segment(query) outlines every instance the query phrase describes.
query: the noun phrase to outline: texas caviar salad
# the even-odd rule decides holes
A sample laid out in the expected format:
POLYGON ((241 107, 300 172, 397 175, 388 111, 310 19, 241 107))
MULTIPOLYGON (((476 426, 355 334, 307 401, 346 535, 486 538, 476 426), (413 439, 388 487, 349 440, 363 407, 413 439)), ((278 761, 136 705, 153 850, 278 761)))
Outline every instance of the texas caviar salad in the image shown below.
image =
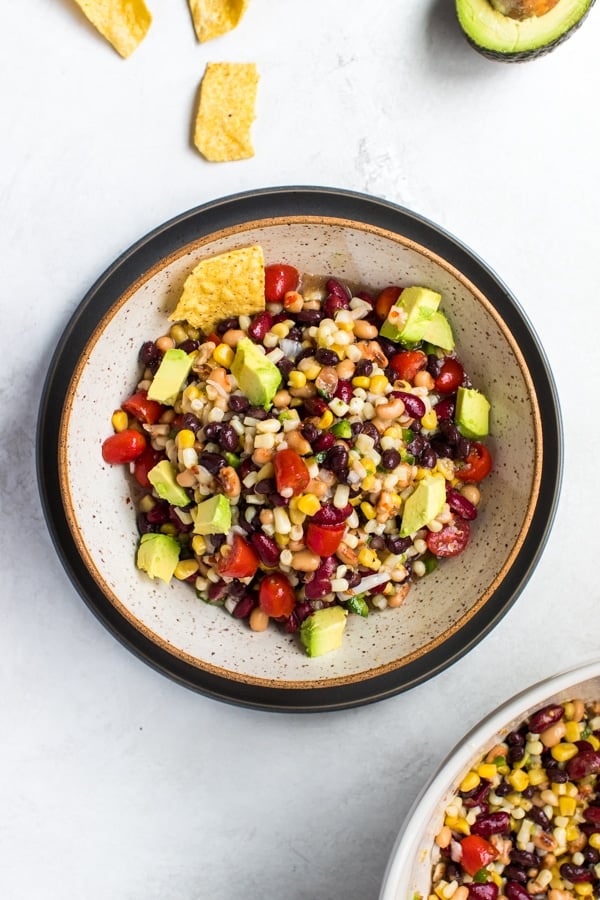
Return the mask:
POLYGON ((600 772, 600 703, 579 700, 545 705, 512 730, 466 773, 454 798, 445 810, 444 822, 436 838, 430 900, 573 900, 600 897, 600 797, 598 779, 600 772))
POLYGON ((198 264, 188 279, 168 332, 143 344, 139 355, 144 370, 134 393, 112 415, 113 432, 101 446, 105 463, 126 463, 141 492, 136 504, 140 539, 135 562, 152 578, 187 580, 202 600, 219 605, 260 632, 273 620, 288 632, 298 632, 309 656, 319 655, 339 646, 348 613, 360 616, 402 605, 412 583, 432 571, 439 560, 465 551, 480 499, 480 485, 493 465, 483 440, 489 431, 489 402, 471 383, 454 350, 452 328, 440 307, 441 295, 429 288, 389 286, 374 293, 351 289, 337 278, 311 279, 287 264, 255 265, 248 285, 243 278, 244 248, 198 264), (230 275, 215 290, 215 263, 230 275), (212 265, 209 278, 202 266, 212 265))

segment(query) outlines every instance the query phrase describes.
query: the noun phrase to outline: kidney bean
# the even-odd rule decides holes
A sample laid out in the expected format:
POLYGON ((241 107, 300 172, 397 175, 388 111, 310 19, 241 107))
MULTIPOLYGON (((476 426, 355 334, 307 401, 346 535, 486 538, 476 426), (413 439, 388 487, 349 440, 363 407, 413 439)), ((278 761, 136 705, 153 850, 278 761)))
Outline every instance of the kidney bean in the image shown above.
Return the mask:
POLYGON ((585 820, 595 825, 600 826, 600 807, 591 805, 586 808, 583 813, 585 820))
POLYGON ((313 611, 311 604, 306 601, 301 603, 297 603, 291 614, 286 621, 284 627, 286 632, 291 633, 297 631, 301 624, 313 611))
POLYGON ((208 597, 210 602, 218 602, 222 600, 227 596, 228 590, 228 586, 223 580, 218 582, 210 582, 208 589, 208 597))
POLYGON ((168 512, 169 520, 177 529, 181 533, 188 533, 192 531, 193 527, 193 523, 185 524, 181 519, 177 513, 175 507, 169 506, 168 512))
POLYGON ((311 521, 316 524, 323 525, 338 525, 344 522, 352 514, 353 508, 350 503, 341 509, 331 505, 323 505, 312 517, 311 521))
POLYGON ((312 600, 321 599, 331 592, 331 583, 330 579, 313 577, 312 579, 306 582, 304 586, 305 590, 305 595, 307 599, 312 600))
POLYGON ((594 749, 592 745, 589 741, 585 740, 577 740, 574 745, 581 751, 586 750, 586 751, 594 749))
POLYGON ((549 704, 536 712, 531 716, 528 723, 530 731, 535 734, 541 734, 546 728, 560 720, 564 715, 564 706, 557 704, 549 704))
POLYGON ((256 595, 249 591, 244 593, 237 603, 233 611, 233 616, 238 619, 247 618, 250 614, 257 604, 256 595))
POLYGON ((319 436, 313 443, 313 449, 319 453, 330 450, 334 446, 336 439, 334 435, 330 432, 322 432, 319 436))
POLYGON ((339 380, 334 395, 334 397, 341 399, 344 403, 349 403, 353 396, 353 388, 351 382, 346 380, 339 380))
POLYGON ((262 532, 254 532, 251 537, 251 543, 258 554, 262 562, 267 566, 271 568, 276 566, 280 557, 280 549, 274 540, 262 532))
POLYGON ((328 579, 332 577, 336 571, 337 568, 340 563, 337 557, 333 556, 323 557, 318 568, 315 573, 314 577, 322 579, 326 578, 328 579))
POLYGON ((230 423, 223 423, 219 435, 218 442, 222 449, 228 452, 233 452, 238 448, 239 440, 238 434, 230 423))
POLYGON ((334 318, 336 313, 340 310, 349 308, 349 302, 347 297, 342 297, 333 293, 328 294, 323 303, 323 309, 324 313, 327 318, 334 318))
POLYGON ((420 418, 425 415, 426 409, 424 402, 421 398, 413 394, 399 390, 393 390, 389 395, 389 397, 398 398, 402 399, 407 414, 413 418, 420 418))
POLYGON ((199 464, 205 468, 212 474, 216 474, 227 464, 225 459, 221 454, 204 451, 199 456, 199 464))
POLYGON ((137 516, 136 521, 139 534, 142 535, 154 532, 158 526, 152 524, 144 513, 139 513, 137 516))
POLYGON ((481 806, 484 804, 491 788, 491 783, 483 778, 479 785, 467 792, 460 792, 465 807, 470 808, 481 806))
POLYGON ((578 883, 587 882, 592 877, 592 874, 587 866, 581 866, 570 863, 564 863, 560 866, 559 871, 561 876, 574 884, 578 883))
POLYGON ((262 311, 254 316, 248 328, 248 335, 256 342, 261 343, 273 324, 273 316, 267 311, 262 311))
POLYGON ((497 900, 498 896, 498 887, 493 883, 490 882, 486 883, 472 883, 467 886, 469 900, 497 900))
POLYGON ((521 884, 514 882, 508 882, 504 888, 504 893, 507 899, 508 900, 531 900, 531 896, 525 888, 521 884))
POLYGON ((477 510, 473 503, 472 503, 458 491, 454 489, 448 489, 446 496, 451 511, 468 520, 474 520, 477 516, 477 510))
POLYGON ((479 835, 486 838, 494 834, 502 834, 510 831, 510 815, 506 812, 501 811, 497 812, 479 814, 471 827, 471 833, 479 835))
POLYGON ((169 520, 169 508, 167 503, 161 502, 157 502, 153 508, 146 513, 147 521, 152 525, 159 525, 167 523, 169 520))
POLYGON ((304 399, 304 408, 308 416, 322 416, 324 412, 328 409, 327 403, 322 397, 310 397, 304 399))
POLYGON ((598 774, 600 771, 600 754, 595 751, 581 751, 575 756, 568 760, 565 767, 570 780, 579 780, 591 774, 598 774))
POLYGON ((350 293, 346 287, 337 279, 333 278, 330 278, 326 281, 325 288, 328 293, 337 296, 341 299, 349 301, 350 297, 350 293))

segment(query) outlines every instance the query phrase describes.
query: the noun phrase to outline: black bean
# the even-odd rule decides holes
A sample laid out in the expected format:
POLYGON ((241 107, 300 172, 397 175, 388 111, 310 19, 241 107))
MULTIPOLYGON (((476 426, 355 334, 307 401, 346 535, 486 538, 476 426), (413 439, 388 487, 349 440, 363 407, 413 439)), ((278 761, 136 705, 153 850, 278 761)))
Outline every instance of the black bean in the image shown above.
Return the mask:
POLYGON ((221 428, 221 423, 212 422, 204 425, 204 437, 207 442, 218 442, 218 439, 221 428))
POLYGON ((444 360, 443 358, 439 358, 436 354, 429 354, 427 358, 427 371, 431 374, 433 378, 437 378, 440 373, 444 360))
POLYGON ((386 545, 389 552, 395 555, 403 554, 411 545, 412 541, 409 537, 402 537, 395 535, 389 535, 386 540, 386 545))
POLYGON ((222 449, 228 452, 233 452, 237 449, 239 442, 239 437, 233 426, 229 423, 223 423, 218 438, 218 442, 222 449))
POLYGON ((431 446, 427 446, 424 450, 421 455, 421 465, 425 468, 429 468, 431 469, 435 467, 437 460, 436 454, 434 450, 431 446))
POLYGON ((148 341, 143 343, 140 349, 139 358, 143 365, 148 366, 154 361, 160 357, 160 352, 153 341, 148 341))
POLYGON ((527 869, 536 867, 539 863, 539 859, 535 853, 523 850, 515 849, 510 850, 509 856, 511 863, 527 868, 527 869))
POLYGON ((355 370, 355 376, 365 376, 369 377, 372 373, 373 369, 373 362, 365 359, 361 359, 356 363, 355 370))
POLYGON ((228 406, 230 410, 237 413, 244 412, 248 409, 250 405, 248 399, 244 395, 240 394, 232 394, 229 398, 228 406))
POLYGON ((318 428, 312 423, 304 423, 301 428, 302 434, 307 441, 311 444, 316 441, 319 436, 320 432, 318 428))
POLYGON ((177 347, 186 353, 191 353, 195 351, 199 348, 200 344, 199 340, 190 339, 188 338, 180 343, 177 347))
POLYGON ((551 828, 551 824, 549 819, 545 812, 540 807, 532 806, 527 815, 530 819, 541 827, 545 831, 549 831, 551 828))
POLYGON ((507 880, 515 882, 521 885, 525 885, 529 879, 527 871, 520 866, 511 864, 511 865, 506 866, 502 874, 507 880))
POLYGON ((323 312, 319 309, 304 309, 296 314, 296 320, 303 324, 312 326, 314 325, 318 325, 323 317, 323 312))
POLYGON ((247 411, 247 415, 258 420, 264 420, 268 418, 269 414, 263 407, 255 406, 250 406, 247 411))
POLYGON ((256 494, 262 494, 266 495, 278 492, 276 483, 275 478, 264 478, 259 481, 255 484, 253 489, 256 494))
POLYGON ((368 421, 363 424, 361 429, 362 433, 368 435, 374 442, 374 446, 376 450, 380 443, 380 436, 378 431, 376 427, 372 422, 368 421))
POLYGON ((201 422, 194 414, 190 413, 185 413, 182 418, 182 428, 187 429, 193 431, 195 435, 201 427, 201 422))
POLYGON ((384 451, 381 458, 381 465, 388 470, 393 470, 400 464, 401 458, 400 453, 395 449, 391 448, 384 451))
POLYGON ((290 373, 294 368, 294 362, 288 358, 284 357, 277 363, 277 367, 282 375, 283 379, 287 381, 287 379, 290 373))
POLYGON ((213 475, 217 474, 221 469, 227 465, 225 458, 221 454, 204 451, 199 455, 199 464, 205 468, 213 475))
POLYGON ((301 328, 297 326, 293 326, 288 333, 287 338, 288 340, 297 342, 301 342, 303 337, 301 328))
POLYGON ((339 364, 340 358, 336 352, 327 348, 319 348, 315 354, 315 359, 320 365, 327 366, 335 366, 339 364))
POLYGON ((456 458, 460 460, 464 460, 470 455, 471 451, 471 442, 467 438, 461 437, 457 445, 456 452, 456 458))
POLYGON ((216 330, 217 334, 222 335, 227 331, 231 329, 239 329, 239 317, 230 317, 220 321, 216 326, 216 330))

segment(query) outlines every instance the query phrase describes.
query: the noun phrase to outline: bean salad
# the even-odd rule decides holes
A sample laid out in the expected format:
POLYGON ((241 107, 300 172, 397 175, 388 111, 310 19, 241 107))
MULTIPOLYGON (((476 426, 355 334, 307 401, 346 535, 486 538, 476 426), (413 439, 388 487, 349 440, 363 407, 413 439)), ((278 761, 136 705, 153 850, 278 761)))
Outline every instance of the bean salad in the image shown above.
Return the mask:
POLYGON ((135 503, 141 542, 147 535, 166 534, 178 548, 172 577, 188 582, 204 602, 220 605, 257 632, 273 623, 293 633, 317 610, 337 605, 358 616, 401 606, 413 582, 429 574, 441 560, 465 551, 481 499, 480 484, 493 466, 485 442, 464 437, 454 419, 457 391, 472 384, 457 354, 423 342, 408 347, 380 335, 380 328, 403 290, 394 284, 375 292, 354 289, 335 278, 302 277, 292 265, 278 264, 265 267, 265 309, 251 316, 240 315, 222 320, 209 335, 178 321, 161 337, 144 343, 140 352, 142 374, 135 391, 112 415, 113 431, 101 448, 105 462, 127 464, 139 493, 135 503), (277 370, 280 383, 269 404, 253 405, 231 371, 240 343, 248 338, 277 370), (166 352, 181 349, 193 359, 188 377, 172 403, 158 403, 147 396, 166 352), (413 533, 401 534, 406 503, 424 478, 442 479, 445 492, 441 509, 413 533), (222 531, 198 527, 197 511, 204 500, 225 497, 230 518, 222 531), (160 463, 170 466, 176 486, 185 492, 183 503, 174 504, 157 490, 151 474, 160 463))

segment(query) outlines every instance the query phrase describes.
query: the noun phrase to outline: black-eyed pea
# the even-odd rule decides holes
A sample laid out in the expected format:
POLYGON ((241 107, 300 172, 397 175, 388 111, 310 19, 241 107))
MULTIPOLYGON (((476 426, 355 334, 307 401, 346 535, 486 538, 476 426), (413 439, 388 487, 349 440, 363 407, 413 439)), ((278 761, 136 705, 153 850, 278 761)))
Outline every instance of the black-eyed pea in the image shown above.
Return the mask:
POLYGON ((321 563, 320 557, 315 553, 308 549, 304 549, 298 551, 293 554, 292 559, 291 566, 294 570, 307 573, 316 571, 321 563))

